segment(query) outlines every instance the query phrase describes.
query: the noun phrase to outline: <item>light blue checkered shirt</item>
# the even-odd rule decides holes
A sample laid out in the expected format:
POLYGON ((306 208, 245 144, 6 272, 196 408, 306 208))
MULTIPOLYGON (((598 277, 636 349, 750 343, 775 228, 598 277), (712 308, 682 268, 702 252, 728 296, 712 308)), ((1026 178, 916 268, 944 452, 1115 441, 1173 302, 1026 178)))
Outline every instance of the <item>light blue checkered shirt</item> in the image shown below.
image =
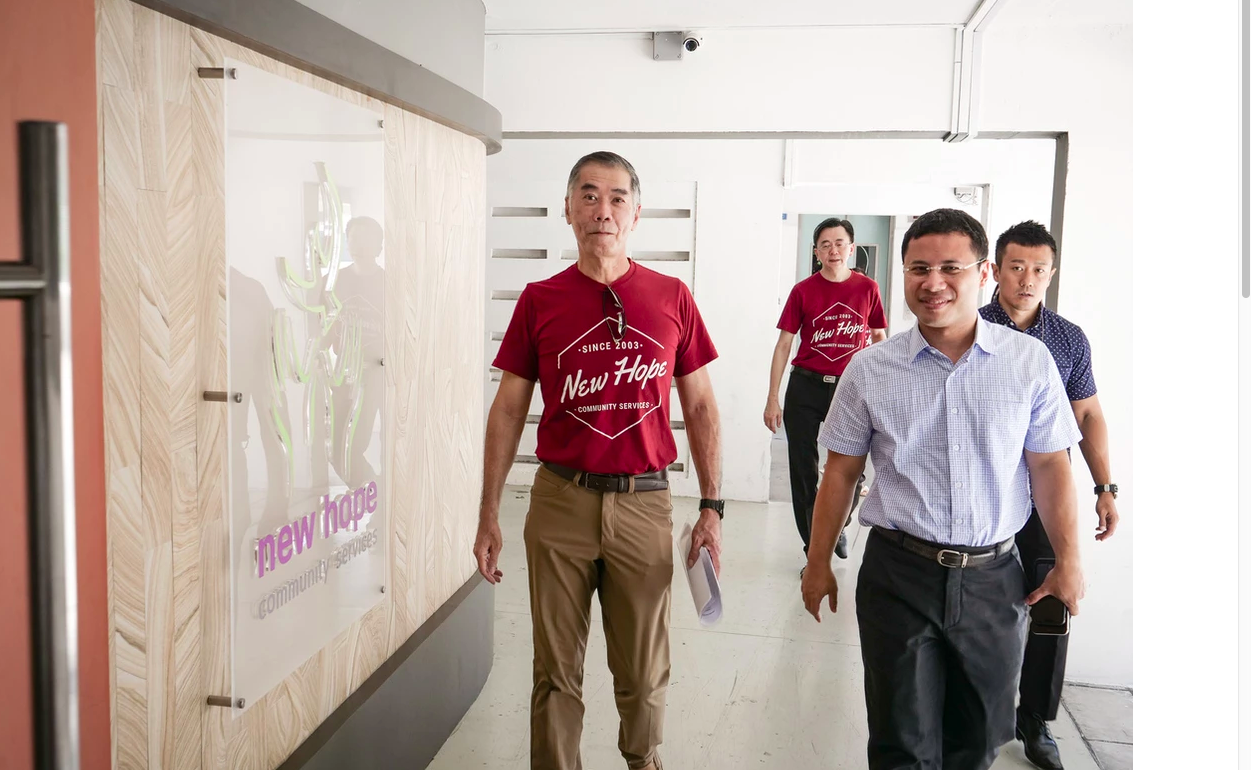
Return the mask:
POLYGON ((870 453, 876 477, 860 511, 860 523, 903 531, 931 542, 972 547, 992 545, 1014 536, 1026 522, 1031 511, 1030 484, 1023 450, 1042 453, 1066 450, 1082 438, 1055 363, 1046 346, 1032 337, 986 321, 978 315, 974 345, 955 364, 927 343, 917 327, 855 353, 839 383, 818 439, 821 447, 853 457, 870 453))

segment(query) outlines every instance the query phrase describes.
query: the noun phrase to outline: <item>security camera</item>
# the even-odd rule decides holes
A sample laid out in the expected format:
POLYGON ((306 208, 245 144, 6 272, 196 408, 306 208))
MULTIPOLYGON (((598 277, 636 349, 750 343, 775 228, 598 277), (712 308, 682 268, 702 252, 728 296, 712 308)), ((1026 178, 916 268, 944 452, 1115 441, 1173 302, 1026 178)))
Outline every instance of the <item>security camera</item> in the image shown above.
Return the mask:
POLYGON ((682 42, 682 46, 686 52, 694 52, 702 45, 702 38, 695 34, 689 32, 684 34, 684 38, 682 42))

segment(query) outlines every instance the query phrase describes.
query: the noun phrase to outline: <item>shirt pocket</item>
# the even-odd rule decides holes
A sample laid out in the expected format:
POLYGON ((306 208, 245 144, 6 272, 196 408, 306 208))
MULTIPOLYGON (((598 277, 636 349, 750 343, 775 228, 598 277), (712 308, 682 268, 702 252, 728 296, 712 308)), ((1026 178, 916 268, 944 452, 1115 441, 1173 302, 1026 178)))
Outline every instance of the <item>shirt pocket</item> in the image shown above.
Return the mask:
POLYGON ((976 400, 971 406, 974 437, 989 464, 1004 467, 1009 470, 1016 467, 1022 457, 1025 439, 1029 428, 1031 416, 1031 404, 1025 400, 1002 399, 990 400, 976 400))

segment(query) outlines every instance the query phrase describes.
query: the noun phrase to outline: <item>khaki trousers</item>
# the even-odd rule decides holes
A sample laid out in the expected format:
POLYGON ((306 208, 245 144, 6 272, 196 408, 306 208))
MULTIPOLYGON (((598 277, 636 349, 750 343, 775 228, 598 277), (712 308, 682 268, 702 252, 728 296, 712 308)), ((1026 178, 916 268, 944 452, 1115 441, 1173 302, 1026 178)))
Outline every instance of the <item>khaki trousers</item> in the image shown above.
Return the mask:
POLYGON ((531 489, 531 502, 524 529, 533 622, 534 667, 531 707, 531 770, 582 770, 580 743, 584 712, 582 683, 593 593, 598 592, 620 724, 618 747, 630 768, 661 767, 657 749, 662 739, 666 692, 670 674, 669 623, 673 566, 672 503, 669 489, 627 493, 601 493, 587 490, 541 466, 531 489))

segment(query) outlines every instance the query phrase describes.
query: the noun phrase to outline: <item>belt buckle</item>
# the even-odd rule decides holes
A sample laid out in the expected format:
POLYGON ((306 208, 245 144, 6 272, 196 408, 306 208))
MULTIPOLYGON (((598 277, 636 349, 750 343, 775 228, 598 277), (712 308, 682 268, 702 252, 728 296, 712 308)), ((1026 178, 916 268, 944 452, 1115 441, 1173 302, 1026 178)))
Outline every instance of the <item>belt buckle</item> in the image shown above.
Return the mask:
POLYGON ((963 552, 947 549, 941 549, 937 555, 937 560, 940 565, 949 568, 965 568, 969 560, 969 554, 963 552), (956 557, 954 563, 945 559, 949 556, 956 557))
POLYGON ((822 377, 824 383, 833 384, 837 382, 838 378, 839 377, 831 375, 827 375, 822 377))
POLYGON ((584 473, 583 478, 585 486, 588 490, 604 493, 628 493, 630 478, 626 477, 602 474, 584 473))

